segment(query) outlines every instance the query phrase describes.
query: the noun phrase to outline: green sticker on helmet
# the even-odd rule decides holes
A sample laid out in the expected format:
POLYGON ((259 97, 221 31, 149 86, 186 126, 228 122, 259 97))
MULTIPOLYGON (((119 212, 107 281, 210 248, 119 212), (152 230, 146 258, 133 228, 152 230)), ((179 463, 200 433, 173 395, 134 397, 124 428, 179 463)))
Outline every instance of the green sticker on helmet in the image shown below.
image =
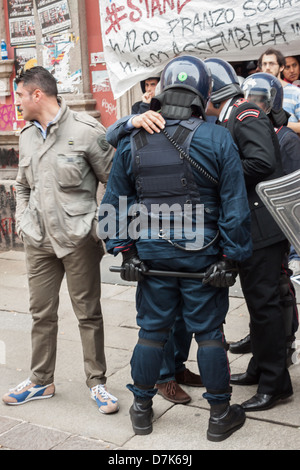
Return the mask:
POLYGON ((187 80, 188 76, 186 72, 180 72, 178 75, 178 80, 182 82, 186 80, 187 80))

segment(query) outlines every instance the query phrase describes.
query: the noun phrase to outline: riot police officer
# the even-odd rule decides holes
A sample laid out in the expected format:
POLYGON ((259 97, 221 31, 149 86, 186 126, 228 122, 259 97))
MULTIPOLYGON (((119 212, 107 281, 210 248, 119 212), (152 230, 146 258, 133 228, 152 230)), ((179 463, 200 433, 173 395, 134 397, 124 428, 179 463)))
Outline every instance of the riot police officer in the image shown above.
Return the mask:
POLYGON ((239 265, 239 275, 244 295, 250 315, 250 328, 252 356, 245 373, 231 375, 231 384, 244 385, 258 384, 257 393, 241 405, 245 411, 257 411, 271 408, 279 401, 293 395, 292 386, 286 363, 286 342, 283 316, 280 304, 280 281, 281 265, 287 249, 287 241, 284 235, 256 193, 255 187, 257 183, 278 177, 283 175, 279 145, 274 129, 268 117, 258 106, 245 100, 234 70, 228 62, 215 58, 204 60, 212 74, 214 85, 207 111, 207 113, 218 117, 221 125, 229 129, 238 147, 243 167, 251 215, 251 224, 253 247, 253 256, 239 265))
MULTIPOLYGON (((287 127, 289 115, 283 108, 283 89, 281 83, 278 78, 268 73, 259 72, 254 74, 246 79, 241 86, 245 98, 251 102, 256 103, 266 113, 274 127, 279 142, 283 168, 285 174, 291 173, 299 169, 300 163, 300 140, 298 135, 291 129, 287 127)), ((292 364, 292 357, 295 350, 293 346, 295 339, 295 334, 299 326, 298 317, 297 305, 294 286, 290 279, 291 272, 288 261, 288 252, 282 267, 280 281, 280 294, 282 310, 283 310, 287 345, 287 366, 292 364)), ((248 335, 249 339, 244 338, 236 343, 231 344, 229 348, 231 352, 236 353, 240 350, 240 345, 243 349, 250 341, 250 335, 248 335)))
POLYGON ((105 239, 108 252, 115 255, 122 251, 122 278, 138 281, 136 299, 139 338, 132 355, 131 364, 132 383, 127 385, 135 397, 129 412, 135 434, 147 434, 152 432, 152 407, 163 356, 163 350, 178 311, 182 312, 188 331, 194 333, 198 345, 197 360, 203 383, 206 388, 204 395, 210 405, 210 415, 207 433, 208 440, 219 441, 225 439, 242 426, 246 416, 240 405, 230 405, 231 392, 226 343, 222 328, 228 308, 228 287, 234 283, 236 275, 235 264, 243 261, 251 255, 250 216, 241 163, 236 147, 228 131, 205 121, 205 108, 211 86, 211 76, 202 60, 189 56, 172 59, 163 71, 161 79, 161 94, 155 98, 155 106, 159 108, 166 121, 165 131, 151 135, 142 128, 122 139, 118 145, 106 192, 99 210, 98 234, 105 239), (106 219, 110 206, 116 215, 116 229, 107 234, 104 229, 109 225, 106 219), (119 196, 126 196, 128 211, 126 218, 127 232, 120 220, 124 221, 124 215, 119 212, 119 196), (195 240, 190 241, 190 233, 185 231, 185 222, 178 232, 175 226, 178 220, 188 220, 195 240), (147 275, 148 270, 168 270, 169 276, 147 275), (205 273, 203 281, 196 277, 200 271, 205 273), (168 209, 155 212, 157 205, 168 209), (198 214, 205 226, 199 225, 198 214), (140 227, 138 234, 131 226, 140 227), (202 240, 197 240, 197 234, 202 234, 202 240), (158 228, 152 232, 152 223, 158 228), (163 224, 168 221, 170 230, 163 224))

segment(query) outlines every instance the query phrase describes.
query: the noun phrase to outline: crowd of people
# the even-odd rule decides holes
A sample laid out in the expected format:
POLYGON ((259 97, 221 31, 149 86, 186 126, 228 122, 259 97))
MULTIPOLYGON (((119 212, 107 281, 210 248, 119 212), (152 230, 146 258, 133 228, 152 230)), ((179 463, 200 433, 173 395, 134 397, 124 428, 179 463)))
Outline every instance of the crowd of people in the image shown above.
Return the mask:
POLYGON ((191 56, 179 56, 169 62, 159 76, 151 76, 141 82, 142 98, 132 106, 132 115, 123 117, 107 130, 90 116, 72 111, 58 94, 55 78, 41 67, 34 67, 17 76, 16 103, 28 123, 21 132, 19 170, 16 183, 17 197, 17 230, 24 243, 30 291, 30 311, 33 317, 31 376, 2 398, 7 405, 20 405, 32 400, 51 398, 55 394, 54 377, 55 369, 59 292, 64 273, 81 336, 87 385, 101 413, 109 414, 119 411, 118 399, 107 389, 103 322, 100 300, 100 267, 104 239, 107 252, 113 255, 122 254, 121 278, 137 282, 136 303, 139 337, 131 358, 132 383, 126 385, 133 395, 130 417, 134 433, 144 435, 152 432, 153 400, 156 393, 177 404, 186 404, 192 399, 180 385, 202 388, 210 406, 207 439, 216 442, 226 439, 243 426, 248 412, 265 410, 294 395, 289 370, 298 323, 297 305, 291 275, 300 273, 300 258, 256 193, 257 183, 272 180, 299 169, 300 151, 300 89, 298 85, 300 66, 297 58, 284 56, 277 50, 268 48, 248 70, 248 77, 239 78, 230 63, 218 58, 201 59, 191 56), (236 281, 238 275, 249 312, 249 334, 240 341, 229 345, 225 339, 224 325, 229 303, 229 289, 236 281), (234 353, 252 352, 246 372, 230 375, 227 352, 229 348, 234 353), (240 404, 231 404, 232 385, 257 385, 256 394, 240 404), (101 230, 105 216, 101 211, 102 206, 115 208, 116 231, 108 236, 101 230), (197 359, 199 374, 193 373, 185 366, 193 337, 198 344, 197 359), (121 221, 141 223, 141 214, 146 214, 146 225, 137 236, 128 230, 125 237, 121 221), (183 227, 188 218, 193 230, 203 233, 202 244, 192 243, 183 227), (98 181, 107 185, 98 213, 96 196, 98 181), (119 213, 119 200, 126 195, 128 214, 119 213), (153 211, 156 206, 173 208, 166 213, 153 211), (151 228, 155 221, 158 232, 154 238, 151 228), (180 234, 175 224, 179 219, 182 224, 180 234))

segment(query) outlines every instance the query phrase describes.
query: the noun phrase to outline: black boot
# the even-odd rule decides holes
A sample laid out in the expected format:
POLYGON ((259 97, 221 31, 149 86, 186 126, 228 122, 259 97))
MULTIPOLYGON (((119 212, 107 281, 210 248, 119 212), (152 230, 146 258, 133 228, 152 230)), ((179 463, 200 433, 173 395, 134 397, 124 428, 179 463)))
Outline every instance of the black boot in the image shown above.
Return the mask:
POLYGON ((230 344, 229 347, 229 351, 234 354, 243 354, 250 353, 251 351, 251 346, 250 335, 249 333, 246 337, 236 342, 230 344))
POLYGON ((233 433, 242 427, 245 421, 246 417, 244 411, 240 405, 234 405, 230 406, 228 402, 217 405, 212 405, 210 415, 209 424, 207 432, 207 439, 210 441, 218 442, 222 441, 226 439, 233 433))
POLYGON ((152 419, 153 415, 152 404, 152 399, 143 399, 134 397, 134 402, 130 409, 130 415, 134 432, 138 435, 144 435, 152 433, 152 419))

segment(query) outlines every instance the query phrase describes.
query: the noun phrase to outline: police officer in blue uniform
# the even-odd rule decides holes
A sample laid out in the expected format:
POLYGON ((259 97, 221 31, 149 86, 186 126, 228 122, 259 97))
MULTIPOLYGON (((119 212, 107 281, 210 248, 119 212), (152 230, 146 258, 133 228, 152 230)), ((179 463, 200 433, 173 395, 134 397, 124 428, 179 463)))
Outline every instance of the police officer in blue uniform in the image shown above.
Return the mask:
POLYGON ((241 163, 236 147, 228 131, 206 121, 204 109, 211 90, 211 77, 203 61, 189 55, 171 60, 163 71, 161 79, 161 92, 152 105, 160 110, 166 121, 165 132, 150 134, 141 129, 122 139, 118 145, 105 195, 100 206, 98 234, 105 239, 108 252, 115 255, 122 251, 123 259, 121 276, 127 280, 138 281, 136 301, 139 338, 132 355, 131 366, 132 383, 127 386, 135 396, 129 412, 134 432, 141 435, 152 432, 152 407, 163 356, 163 350, 177 314, 181 310, 188 332, 194 333, 198 345, 197 360, 202 380, 206 390, 204 395, 210 405, 210 416, 206 438, 213 441, 223 441, 244 424, 245 414, 240 405, 230 405, 231 393, 226 341, 222 328, 228 308, 228 289, 236 280, 236 263, 251 257, 250 216, 241 163), (115 231, 104 233, 108 226, 107 213, 111 206, 116 215, 115 231), (126 221, 128 231, 124 231, 124 214, 119 213, 120 196, 126 197, 128 210, 126 221), (169 271, 170 276, 147 275, 148 270, 169 271), (156 211, 157 205, 166 208, 180 208, 180 212, 156 211), (175 224, 180 216, 183 223, 183 229, 178 230, 175 224), (205 272, 203 280, 192 276, 205 272), (185 230, 187 224, 193 230, 194 241, 189 230, 185 230), (141 228, 137 235, 132 226, 141 228), (169 231, 164 224, 167 220, 170 225, 169 231), (146 208, 146 218, 141 217, 146 208), (152 231, 153 223, 158 229, 152 231), (179 277, 171 276, 175 272, 179 277))
MULTIPOLYGON (((167 400, 177 404, 185 404, 191 401, 191 396, 178 384, 183 384, 187 386, 198 387, 203 387, 201 377, 188 369, 185 364, 188 359, 192 338, 192 333, 187 332, 185 323, 180 312, 176 318, 167 343, 164 349, 164 360, 163 360, 159 378, 156 384, 159 394, 167 400)), ((159 114, 150 110, 150 99, 145 101, 139 101, 132 106, 132 115, 124 117, 117 121, 108 128, 107 133, 107 141, 116 148, 120 139, 134 130, 135 126, 142 127, 142 123, 150 117, 154 120, 160 119, 159 123, 164 127, 164 121, 159 114)), ((153 89, 153 84, 158 83, 160 79, 160 75, 140 82, 141 88, 144 94, 146 87, 146 83, 150 83, 153 89)), ((152 128, 146 127, 147 131, 151 133, 152 128)), ((150 124, 155 124, 150 120, 150 124)))
POLYGON ((216 58, 204 60, 212 74, 214 84, 207 113, 216 116, 221 125, 228 129, 238 147, 243 168, 251 216, 251 227, 253 246, 253 256, 239 265, 239 274, 242 288, 250 315, 250 332, 252 356, 245 373, 231 375, 231 383, 238 385, 258 385, 257 392, 254 396, 242 403, 244 411, 258 411, 268 409, 292 395, 293 391, 286 359, 286 340, 283 314, 280 302, 280 284, 281 268, 288 246, 286 238, 256 193, 255 187, 259 182, 274 179, 283 175, 283 171, 279 143, 270 119, 256 104, 246 100, 234 70, 226 61, 216 58))

